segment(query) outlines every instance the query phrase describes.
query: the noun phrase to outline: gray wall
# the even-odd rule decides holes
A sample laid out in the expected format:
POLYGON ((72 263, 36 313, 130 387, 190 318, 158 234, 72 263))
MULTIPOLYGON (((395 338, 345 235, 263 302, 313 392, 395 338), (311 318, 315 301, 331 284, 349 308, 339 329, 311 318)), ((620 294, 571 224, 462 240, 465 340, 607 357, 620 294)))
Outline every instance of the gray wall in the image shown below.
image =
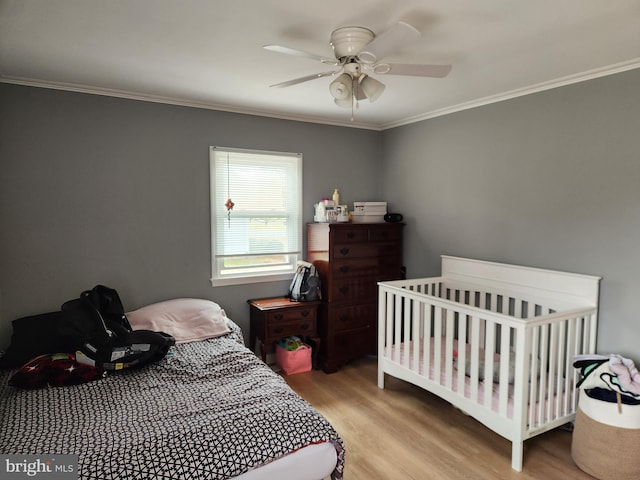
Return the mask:
POLYGON ((218 145, 303 153, 304 221, 313 221, 313 203, 340 187, 343 202, 379 197, 380 132, 329 126, 44 89, 0 84, 0 349, 9 343, 11 319, 58 309, 60 304, 99 283, 118 289, 127 310, 157 301, 183 296, 213 299, 248 333, 248 299, 286 294, 288 281, 213 288, 210 283, 209 178, 209 145, 218 145), (360 172, 346 181, 345 164, 360 172))
POLYGON ((599 352, 625 354, 640 361, 640 169, 640 69, 420 122, 383 132, 383 197, 406 217, 406 255, 409 277, 431 276, 439 273, 439 254, 447 254, 597 275, 601 276, 599 352))
POLYGON ((59 308, 60 303, 99 282, 118 289, 128 309, 180 295, 217 300, 248 334, 247 299, 284 294, 288 282, 214 288, 210 287, 208 147, 214 145, 303 152, 304 156, 304 196, 306 220, 312 220, 314 202, 340 187, 343 201, 387 199, 391 209, 405 214, 405 259, 410 277, 439 274, 439 254, 450 254, 602 276, 599 351, 622 353, 640 361, 639 278, 640 208, 640 69, 379 132, 328 126, 11 85, 0 85, 0 348, 8 342, 12 318, 59 308))

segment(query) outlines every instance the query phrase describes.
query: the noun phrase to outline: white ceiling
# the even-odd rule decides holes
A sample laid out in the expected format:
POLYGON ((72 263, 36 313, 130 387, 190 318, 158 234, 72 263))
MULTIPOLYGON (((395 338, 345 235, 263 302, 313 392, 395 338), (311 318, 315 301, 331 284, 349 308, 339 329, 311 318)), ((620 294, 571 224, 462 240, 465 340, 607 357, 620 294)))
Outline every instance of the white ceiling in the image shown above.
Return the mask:
POLYGON ((640 67, 640 0, 325 0, 313 2, 302 0, 0 0, 0 81, 41 86, 324 123, 383 129, 515 96, 640 67), (328 89, 332 76, 285 88, 269 88, 272 84, 331 69, 317 61, 264 50, 264 44, 278 44, 332 58, 329 36, 333 29, 349 25, 365 26, 378 34, 402 19, 421 31, 422 38, 384 61, 403 63, 453 64, 452 73, 442 79, 377 75, 387 88, 377 102, 361 101, 352 124, 349 111, 335 105, 328 89))

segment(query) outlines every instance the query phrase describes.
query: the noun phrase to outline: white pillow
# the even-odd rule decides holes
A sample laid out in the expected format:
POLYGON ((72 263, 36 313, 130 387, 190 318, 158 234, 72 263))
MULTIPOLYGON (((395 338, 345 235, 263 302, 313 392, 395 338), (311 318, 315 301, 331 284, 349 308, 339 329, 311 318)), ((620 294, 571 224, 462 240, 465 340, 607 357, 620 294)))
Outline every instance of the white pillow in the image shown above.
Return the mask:
POLYGON ((217 337, 230 332, 225 312, 217 303, 203 299, 179 298, 149 305, 125 314, 134 330, 143 330, 161 331, 173 336, 177 343, 183 343, 217 337))

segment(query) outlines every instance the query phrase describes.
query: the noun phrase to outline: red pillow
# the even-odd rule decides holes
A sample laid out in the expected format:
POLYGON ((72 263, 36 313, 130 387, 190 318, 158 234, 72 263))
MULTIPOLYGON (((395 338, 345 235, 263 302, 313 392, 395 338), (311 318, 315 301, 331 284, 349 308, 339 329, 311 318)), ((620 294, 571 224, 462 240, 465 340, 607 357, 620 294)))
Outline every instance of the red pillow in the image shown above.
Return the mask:
POLYGON ((80 384, 95 380, 101 377, 101 373, 96 367, 76 362, 75 354, 69 353, 51 354, 41 355, 32 359, 20 368, 17 372, 13 374, 9 381, 9 385, 21 388, 30 389, 41 388, 48 385, 55 386, 64 386, 80 384))

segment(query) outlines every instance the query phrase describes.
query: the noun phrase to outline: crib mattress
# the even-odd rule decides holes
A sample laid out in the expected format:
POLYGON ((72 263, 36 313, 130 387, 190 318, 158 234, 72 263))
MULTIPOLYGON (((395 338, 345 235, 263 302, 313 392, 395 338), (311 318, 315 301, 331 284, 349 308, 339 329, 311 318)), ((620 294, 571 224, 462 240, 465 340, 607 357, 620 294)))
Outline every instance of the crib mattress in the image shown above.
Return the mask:
MULTIPOLYGON (((404 358, 405 350, 409 347, 409 361, 408 370, 417 371, 420 376, 443 386, 447 383, 445 338, 441 338, 440 354, 440 364, 441 368, 439 377, 435 369, 434 352, 435 352, 434 337, 430 341, 430 357, 428 375, 425 373, 424 362, 420 361, 416 370, 413 353, 415 348, 419 348, 419 359, 424 358, 424 343, 420 341, 413 341, 387 346, 385 350, 385 358, 390 359, 404 358)), ((474 400, 472 396, 472 385, 470 376, 465 375, 464 388, 461 395, 478 405, 485 405, 486 381, 478 380, 477 396, 474 400)), ((538 402, 534 407, 534 419, 536 424, 541 423, 544 412, 548 410, 564 392, 561 390, 551 398, 546 397, 543 402, 538 402)), ((491 381, 491 399, 490 403, 492 412, 500 413, 500 389, 498 383, 491 381)), ((514 413, 514 385, 510 383, 508 387, 506 418, 513 419, 514 413)), ((458 380, 458 366, 454 361, 451 388, 453 392, 460 394, 458 380)), ((454 339, 453 349, 457 349, 457 343, 454 339)), ((551 381, 557 383, 557 378, 552 378, 551 381)))

